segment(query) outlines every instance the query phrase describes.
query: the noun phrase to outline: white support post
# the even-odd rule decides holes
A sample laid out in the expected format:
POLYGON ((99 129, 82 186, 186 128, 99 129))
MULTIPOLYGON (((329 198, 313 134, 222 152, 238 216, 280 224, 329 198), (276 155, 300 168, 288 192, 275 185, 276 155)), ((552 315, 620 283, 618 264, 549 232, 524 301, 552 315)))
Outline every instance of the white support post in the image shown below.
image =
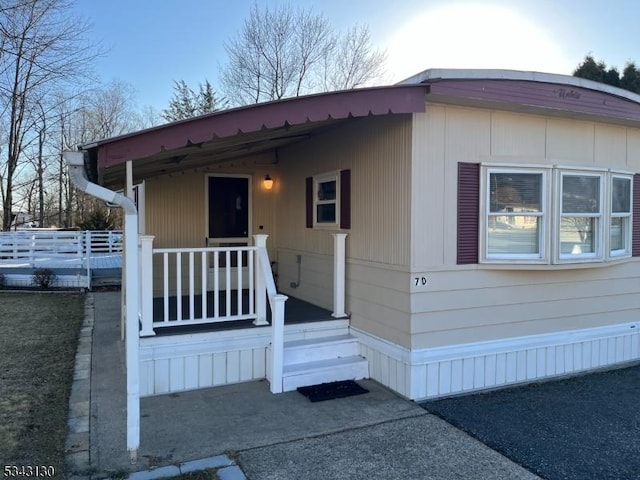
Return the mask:
POLYGON ((288 298, 286 295, 278 294, 273 297, 272 308, 272 334, 271 357, 271 377, 270 390, 272 394, 283 393, 283 360, 284 338, 284 316, 285 302, 288 298))
POLYGON ((132 161, 128 160, 126 163, 126 176, 125 180, 126 184, 126 196, 133 201, 135 200, 134 192, 133 187, 133 168, 132 161))
POLYGON ((153 328, 153 241, 155 237, 151 235, 139 235, 140 245, 140 274, 141 296, 141 319, 142 327, 140 333, 141 337, 151 336, 155 335, 153 328))
POLYGON ((137 221, 137 215, 125 215, 125 267, 126 271, 125 290, 125 317, 126 335, 125 350, 126 354, 127 392, 127 448, 133 462, 137 457, 137 452, 140 441, 140 408, 139 385, 139 280, 139 263, 137 221))
POLYGON ((332 235, 334 239, 334 262, 333 295, 333 302, 334 310, 332 314, 333 318, 342 318, 347 316, 345 309, 345 241, 347 234, 345 233, 336 233, 332 235))
POLYGON ((255 252, 255 265, 254 269, 255 275, 255 279, 256 319, 253 323, 258 326, 268 325, 266 313, 266 287, 262 272, 263 270, 260 264, 260 257, 259 252, 260 248, 266 248, 266 242, 269 235, 263 234, 257 234, 253 236, 254 238, 254 246, 259 248, 255 252))
POLYGON ((84 236, 84 245, 86 260, 87 282, 87 289, 91 291, 91 254, 92 250, 91 245, 91 231, 87 230, 84 236))

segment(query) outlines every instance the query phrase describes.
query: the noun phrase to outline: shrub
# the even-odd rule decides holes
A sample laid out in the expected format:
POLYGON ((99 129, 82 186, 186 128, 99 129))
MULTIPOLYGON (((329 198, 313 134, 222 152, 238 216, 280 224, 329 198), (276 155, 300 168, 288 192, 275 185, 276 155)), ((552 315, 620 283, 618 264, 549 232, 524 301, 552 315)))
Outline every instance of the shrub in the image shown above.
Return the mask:
POLYGON ((37 286, 41 288, 46 289, 50 287, 55 281, 57 277, 53 271, 49 269, 44 268, 35 270, 32 276, 32 283, 37 286))

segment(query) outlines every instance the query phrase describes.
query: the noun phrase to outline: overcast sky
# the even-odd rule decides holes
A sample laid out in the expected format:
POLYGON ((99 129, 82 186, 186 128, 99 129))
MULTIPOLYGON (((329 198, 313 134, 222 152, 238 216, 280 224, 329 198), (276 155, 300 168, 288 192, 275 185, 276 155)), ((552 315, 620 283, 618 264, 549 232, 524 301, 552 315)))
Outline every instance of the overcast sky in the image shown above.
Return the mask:
MULTIPOLYGON (((628 61, 640 61, 640 42, 637 34, 640 17, 640 3, 636 0, 491 0, 484 1, 401 0, 299 0, 291 4, 307 7, 324 14, 337 31, 343 31, 358 22, 368 24, 375 46, 388 52, 387 83, 392 83, 429 68, 499 68, 570 74, 588 53, 621 70, 628 61)), ((226 61, 223 43, 238 32, 254 0, 77 0, 76 11, 92 24, 92 36, 103 43, 109 53, 98 61, 98 72, 104 81, 119 79, 131 84, 136 90, 139 106, 150 105, 159 110, 166 107, 173 90, 173 81, 181 79, 194 86, 208 78, 217 90, 219 66, 226 61)), ((284 2, 259 0, 258 5, 277 5, 284 2)))

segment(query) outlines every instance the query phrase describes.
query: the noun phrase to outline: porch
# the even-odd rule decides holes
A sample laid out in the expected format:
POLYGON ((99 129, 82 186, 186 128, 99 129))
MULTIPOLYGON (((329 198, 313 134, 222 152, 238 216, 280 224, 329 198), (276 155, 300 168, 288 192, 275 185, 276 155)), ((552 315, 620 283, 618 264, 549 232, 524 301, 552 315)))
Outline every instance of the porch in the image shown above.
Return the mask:
MULTIPOLYGON (((329 321, 334 320, 331 311, 295 297, 288 296, 284 316, 284 325, 329 321)), ((158 329, 156 335, 179 335, 188 333, 211 332, 219 331, 261 328, 266 327, 255 325, 252 319, 206 323, 190 325, 177 325, 158 329)), ((213 309, 215 304, 215 292, 207 292, 207 300, 202 303, 202 294, 194 295, 194 318, 209 318, 214 317, 213 309), (208 313, 202 317, 202 307, 203 303, 207 305, 208 313)), ((176 296, 168 297, 169 317, 169 323, 175 322, 178 317, 177 312, 177 304, 181 304, 181 318, 189 318, 189 295, 183 295, 179 302, 176 296)), ((218 315, 226 310, 226 305, 230 302, 232 315, 237 315, 237 300, 238 292, 234 290, 228 303, 224 291, 219 293, 218 315)), ((154 323, 163 322, 164 310, 164 298, 156 296, 153 300, 153 317, 154 323)), ((250 292, 247 288, 241 292, 241 303, 243 311, 247 309, 250 299, 250 292)), ((271 309, 267 307, 266 318, 269 327, 272 322, 272 316, 271 309)))
POLYGON ((344 310, 345 234, 334 234, 334 312, 296 298, 290 298, 277 292, 271 263, 266 248, 267 235, 254 235, 253 245, 199 248, 153 248, 153 236, 140 236, 140 287, 139 395, 149 396, 264 379, 268 379, 272 393, 294 390, 298 387, 333 381, 368 377, 368 361, 361 356, 359 341, 350 334, 349 319, 344 310))

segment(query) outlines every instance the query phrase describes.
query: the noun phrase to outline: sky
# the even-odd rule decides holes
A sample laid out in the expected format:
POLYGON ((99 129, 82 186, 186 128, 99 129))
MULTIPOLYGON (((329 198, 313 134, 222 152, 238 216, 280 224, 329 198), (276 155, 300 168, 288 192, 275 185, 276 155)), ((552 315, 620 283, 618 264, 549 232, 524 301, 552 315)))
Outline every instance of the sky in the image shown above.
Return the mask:
MULTIPOLYGON (((391 84, 430 68, 489 68, 537 71, 570 75, 588 53, 621 71, 629 60, 640 64, 640 43, 637 36, 640 3, 636 0, 513 0, 458 1, 450 0, 298 0, 289 3, 324 14, 336 31, 343 32, 357 23, 368 24, 374 47, 388 52, 384 83, 391 84)), ((90 39, 101 43, 106 52, 96 63, 96 71, 104 83, 116 79, 129 83, 135 91, 138 107, 151 106, 159 111, 166 107, 172 95, 174 81, 183 79, 194 88, 207 78, 218 91, 218 72, 226 60, 224 43, 235 36, 241 28, 254 0, 76 0, 75 13, 90 22, 90 39)), ((261 8, 286 3, 278 0, 255 0, 261 8)))

